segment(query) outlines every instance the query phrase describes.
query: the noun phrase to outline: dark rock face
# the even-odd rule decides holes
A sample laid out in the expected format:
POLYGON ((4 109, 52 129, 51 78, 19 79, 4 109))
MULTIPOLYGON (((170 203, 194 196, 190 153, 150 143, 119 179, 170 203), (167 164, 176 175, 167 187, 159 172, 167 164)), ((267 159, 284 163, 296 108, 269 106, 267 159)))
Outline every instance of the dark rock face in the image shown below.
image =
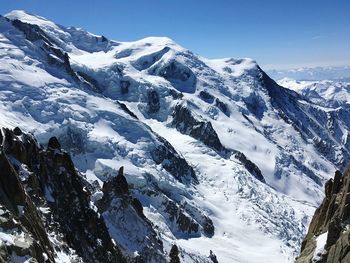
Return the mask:
POLYGON ((128 184, 123 172, 123 166, 118 170, 118 175, 105 182, 102 187, 103 195, 102 199, 97 202, 97 206, 109 229, 112 238, 123 246, 131 246, 139 252, 139 256, 135 258, 135 262, 164 262, 165 260, 163 254, 163 246, 162 242, 153 228, 152 224, 143 213, 143 209, 142 205, 138 199, 131 196, 128 184))
POLYGON ((91 197, 89 191, 86 190, 84 181, 76 171, 69 155, 60 150, 57 138, 51 138, 47 150, 42 150, 31 136, 23 134, 20 141, 13 132, 5 128, 1 133, 4 138, 0 155, 0 168, 3 172, 0 177, 0 206, 7 210, 0 217, 9 213, 6 219, 0 221, 1 227, 7 226, 10 233, 12 228, 21 229, 26 237, 24 242, 0 248, 0 256, 9 262, 13 251, 19 256, 29 256, 41 262, 54 262, 54 256, 56 249, 61 250, 48 239, 47 232, 56 233, 69 247, 74 249, 84 262, 125 262, 120 250, 111 240, 105 223, 95 210, 91 208, 90 201, 91 197), (49 214, 42 214, 38 208, 44 206, 50 210, 49 214), (10 162, 6 154, 13 156, 10 162), (23 172, 23 164, 26 168, 23 172), (17 220, 11 222, 11 218, 17 220))
POLYGON ((170 263, 180 263, 179 252, 179 251, 178 247, 174 244, 171 249, 169 255, 170 259, 170 263))
POLYGON ((213 103, 214 99, 214 96, 209 93, 210 92, 205 91, 201 91, 199 94, 199 97, 204 101, 208 103, 213 103))
MULTIPOLYGON (((102 89, 99 84, 97 80, 86 73, 81 71, 77 71, 77 74, 81 77, 90 85, 91 89, 97 92, 101 92, 102 90, 102 89)), ((69 62, 69 58, 68 57, 68 62, 65 63, 67 63, 69 62)))
POLYGON ((210 260, 214 263, 218 263, 217 257, 216 256, 212 251, 211 249, 210 251, 210 255, 209 256, 210 260))
POLYGON ((188 134, 194 138, 199 140, 225 158, 227 158, 233 154, 234 154, 235 158, 239 160, 252 175, 262 182, 266 182, 259 168, 242 153, 236 150, 228 149, 222 145, 215 130, 213 128, 210 122, 201 121, 196 119, 192 114, 188 108, 180 104, 175 106, 172 114, 173 118, 172 125, 176 127, 178 131, 184 134, 188 134))
POLYGON ((217 98, 215 100, 215 104, 225 115, 229 117, 230 115, 230 111, 227 105, 228 104, 226 104, 217 98))
POLYGON ((101 41, 104 42, 108 42, 109 41, 107 37, 106 39, 106 37, 102 35, 101 37, 101 41))
POLYGON ((228 152, 221 143, 216 132, 213 128, 210 122, 207 122, 196 119, 188 108, 180 104, 175 106, 172 114, 173 118, 172 125, 176 127, 177 130, 184 134, 188 134, 194 138, 199 140, 211 148, 219 153, 223 153, 228 152))
POLYGON ((177 91, 173 89, 170 89, 169 92, 173 99, 182 99, 183 97, 183 93, 177 91))
POLYGON ((48 148, 54 149, 58 149, 59 151, 61 148, 61 146, 57 138, 55 137, 51 137, 49 140, 48 144, 48 148))
POLYGON ((128 184, 124 175, 123 176, 124 170, 123 166, 122 168, 121 166, 119 170, 117 176, 113 177, 108 181, 104 183, 102 191, 106 193, 108 193, 112 192, 118 195, 129 195, 129 193, 128 184))
POLYGON ((163 201, 163 204, 166 208, 166 213, 167 213, 170 220, 171 221, 176 223, 178 229, 177 230, 183 233, 185 233, 191 235, 199 235, 198 230, 199 232, 199 225, 189 216, 187 214, 184 210, 179 207, 176 203, 169 199, 163 201))
POLYGON ((127 113, 132 117, 136 119, 138 119, 136 115, 123 103, 118 101, 117 102, 121 109, 127 113))
POLYGON ((151 113, 155 113, 159 111, 160 107, 160 99, 158 94, 156 90, 152 89, 147 92, 147 96, 148 102, 147 100, 148 108, 148 112, 151 113))
POLYGON ((244 101, 250 113, 251 112, 257 118, 261 120, 264 114, 264 113, 267 109, 267 108, 262 98, 258 95, 254 93, 252 93, 249 97, 245 98, 244 101))
POLYGON ((195 183, 197 182, 197 178, 195 173, 193 169, 187 162, 184 158, 179 155, 169 142, 159 136, 158 138, 162 143, 155 148, 151 153, 153 160, 158 164, 162 164, 165 170, 166 170, 171 174, 177 179, 183 183, 188 183, 192 181, 195 183))
POLYGON ((260 169, 254 163, 248 159, 247 158, 242 152, 238 152, 234 154, 236 155, 235 156, 244 166, 253 176, 262 182, 266 183, 265 182, 265 180, 262 174, 260 169))
MULTIPOLYGON (((47 61, 49 65, 60 68, 64 70, 66 74, 59 73, 57 70, 47 69, 51 74, 56 75, 60 78, 71 78, 75 81, 84 86, 96 92, 101 92, 101 88, 98 82, 92 77, 86 73, 81 71, 75 72, 71 66, 70 61, 69 55, 64 50, 57 42, 48 35, 37 25, 26 23, 16 19, 11 22, 13 26, 23 33, 26 39, 33 43, 33 48, 37 48, 43 56, 47 61)), ((106 45, 108 46, 109 41, 105 41, 106 45)))
POLYGON ((14 26, 23 32, 28 40, 33 42, 38 40, 42 40, 49 43, 53 42, 38 25, 29 24, 16 19, 12 21, 13 26, 14 26))
POLYGON ((186 81, 191 77, 191 73, 194 74, 187 68, 185 68, 181 67, 179 63, 175 61, 173 61, 170 63, 160 71, 160 75, 169 80, 177 80, 186 81))
POLYGON ((13 131, 14 135, 18 136, 22 135, 22 132, 20 128, 19 127, 15 127, 13 131))
POLYGON ((150 192, 146 195, 153 197, 161 198, 162 202, 162 206, 159 210, 160 213, 171 222, 173 222, 171 230, 175 236, 180 237, 178 238, 199 237, 202 233, 208 237, 212 237, 214 234, 214 226, 212 220, 201 211, 185 202, 186 203, 179 204, 165 196, 163 196, 155 192, 150 192))
POLYGON ((52 189, 50 194, 53 199, 47 200, 54 214, 54 218, 60 225, 61 231, 65 233, 68 244, 71 244, 79 254, 82 257, 88 262, 102 261, 109 262, 117 262, 122 261, 123 257, 118 249, 113 243, 110 237, 104 221, 98 215, 90 206, 90 193, 84 190, 84 185, 81 179, 78 175, 68 154, 64 153, 58 154, 49 150, 42 153, 40 163, 40 175, 47 180, 46 189, 52 189), (95 243, 98 238, 101 243, 95 243))
POLYGON ((29 255, 40 262, 44 262, 44 253, 48 257, 47 262, 54 262, 53 249, 50 243, 42 223, 34 205, 21 184, 19 177, 17 173, 5 154, 1 151, 0 156, 0 168, 2 172, 0 179, 0 202, 1 210, 5 212, 0 215, 0 226, 3 231, 13 234, 17 232, 24 234, 24 240, 20 240, 20 238, 14 239, 14 243, 0 246, 0 259, 4 260, 1 262, 11 262, 12 255, 22 256, 29 255))
POLYGON ((311 222, 308 232, 302 244, 301 253, 295 262, 300 263, 318 262, 327 263, 331 263, 335 262, 340 263, 345 263, 350 262, 350 232, 349 228, 350 218, 350 165, 343 175, 338 171, 335 174, 334 179, 330 179, 325 185, 325 198, 319 208, 316 210, 311 222), (327 237, 323 252, 314 257, 314 255, 317 243, 317 237, 326 233, 327 237))
POLYGON ((24 33, 25 36, 29 41, 34 42, 42 39, 41 48, 44 52, 45 51, 47 59, 50 64, 58 66, 64 68, 68 74, 77 79, 77 76, 72 69, 69 60, 68 54, 62 51, 61 49, 54 47, 55 42, 37 25, 26 23, 16 19, 12 21, 12 25, 24 33))

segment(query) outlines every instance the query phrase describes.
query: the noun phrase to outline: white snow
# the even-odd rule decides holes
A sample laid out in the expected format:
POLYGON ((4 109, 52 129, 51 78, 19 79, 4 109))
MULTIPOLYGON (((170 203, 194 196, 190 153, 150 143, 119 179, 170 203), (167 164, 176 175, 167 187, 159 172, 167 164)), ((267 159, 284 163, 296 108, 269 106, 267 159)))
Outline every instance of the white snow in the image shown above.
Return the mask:
POLYGON ((320 256, 326 252, 324 248, 326 244, 328 232, 326 232, 320 235, 315 238, 316 242, 316 248, 314 252, 313 259, 312 257, 313 262, 317 262, 316 261, 321 259, 320 256))
POLYGON ((14 243, 14 236, 10 235, 12 234, 7 234, 4 232, 0 232, 0 242, 1 244, 5 243, 7 245, 13 245, 14 243))

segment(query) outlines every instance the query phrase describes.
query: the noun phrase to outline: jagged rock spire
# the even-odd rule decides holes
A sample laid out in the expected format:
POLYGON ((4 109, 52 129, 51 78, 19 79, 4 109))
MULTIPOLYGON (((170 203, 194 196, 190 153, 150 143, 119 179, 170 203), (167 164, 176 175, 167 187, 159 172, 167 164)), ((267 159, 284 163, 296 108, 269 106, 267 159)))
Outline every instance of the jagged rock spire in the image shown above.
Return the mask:
POLYGON ((350 262, 350 232, 349 228, 350 224, 350 166, 349 166, 343 176, 338 170, 335 174, 334 179, 330 179, 325 185, 325 193, 326 195, 322 203, 313 216, 308 232, 302 244, 301 253, 296 261, 297 263, 326 262, 333 262, 346 263, 350 262))

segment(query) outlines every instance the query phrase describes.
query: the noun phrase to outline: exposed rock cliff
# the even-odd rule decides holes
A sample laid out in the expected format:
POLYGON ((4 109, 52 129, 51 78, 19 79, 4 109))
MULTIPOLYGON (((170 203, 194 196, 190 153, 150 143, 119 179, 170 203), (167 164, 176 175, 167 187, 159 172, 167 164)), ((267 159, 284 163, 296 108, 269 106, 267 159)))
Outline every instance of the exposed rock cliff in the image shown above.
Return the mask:
POLYGON ((338 170, 335 174, 334 179, 330 179, 325 186, 325 193, 326 195, 321 205, 316 211, 311 222, 308 232, 302 244, 301 254, 296 261, 298 263, 321 262, 334 263, 346 263, 350 262, 350 185, 350 166, 349 166, 343 176, 338 170))
POLYGON ((13 130, 3 129, 0 133, 1 148, 0 153, 0 168, 2 172, 0 178, 0 203, 1 207, 0 224, 2 231, 0 247, 0 258, 8 262, 14 262, 18 256, 40 262, 55 262, 63 252, 72 260, 88 262, 125 262, 124 256, 116 243, 111 238, 105 223, 91 203, 91 193, 86 189, 84 180, 77 172, 69 155, 61 150, 59 141, 54 137, 49 140, 47 149, 41 148, 33 137, 23 133, 17 128, 13 130))
POLYGON ((0 235, 0 262, 16 262, 18 258, 29 259, 33 262, 61 262, 60 257, 64 257, 72 262, 117 262, 150 261, 161 262, 165 261, 162 244, 148 219, 143 215, 141 202, 129 194, 128 185, 121 168, 118 175, 105 183, 100 191, 101 195, 97 208, 92 201, 94 188, 77 172, 68 153, 61 150, 61 146, 56 137, 52 137, 48 143, 47 149, 42 148, 32 136, 23 133, 18 127, 13 130, 7 129, 0 130, 0 235), (129 246, 136 246, 139 252, 138 257, 134 258, 127 253, 129 246), (129 244, 126 235, 135 239, 129 244), (137 234, 127 232, 134 230, 138 228, 137 234))

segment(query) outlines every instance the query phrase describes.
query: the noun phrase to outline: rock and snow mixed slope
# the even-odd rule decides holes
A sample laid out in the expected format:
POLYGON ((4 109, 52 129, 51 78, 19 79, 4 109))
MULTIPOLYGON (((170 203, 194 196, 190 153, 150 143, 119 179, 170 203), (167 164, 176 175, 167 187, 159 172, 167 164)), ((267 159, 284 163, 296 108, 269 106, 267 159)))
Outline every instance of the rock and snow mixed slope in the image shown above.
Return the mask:
POLYGON ((301 94, 282 87, 269 78, 252 59, 228 59, 210 60, 196 55, 167 38, 152 37, 133 42, 119 42, 91 34, 81 29, 57 25, 43 18, 20 11, 14 11, 0 18, 0 125, 11 128, 18 126, 23 130, 34 134, 44 146, 51 136, 57 137, 65 150, 71 153, 75 165, 86 182, 91 185, 91 200, 98 208, 113 240, 127 258, 140 256, 151 262, 155 260, 147 249, 149 232, 158 234, 163 244, 157 251, 157 261, 166 259, 173 243, 178 245, 182 262, 205 262, 211 248, 222 262, 293 262, 313 211, 323 198, 322 186, 336 168, 343 169, 349 157, 349 112, 346 107, 331 108, 314 101, 301 94), (136 216, 114 194, 107 191, 104 183, 112 181, 120 166, 124 166, 125 176, 130 188, 129 195, 137 200, 137 207, 141 207, 148 223, 132 223, 136 216))

